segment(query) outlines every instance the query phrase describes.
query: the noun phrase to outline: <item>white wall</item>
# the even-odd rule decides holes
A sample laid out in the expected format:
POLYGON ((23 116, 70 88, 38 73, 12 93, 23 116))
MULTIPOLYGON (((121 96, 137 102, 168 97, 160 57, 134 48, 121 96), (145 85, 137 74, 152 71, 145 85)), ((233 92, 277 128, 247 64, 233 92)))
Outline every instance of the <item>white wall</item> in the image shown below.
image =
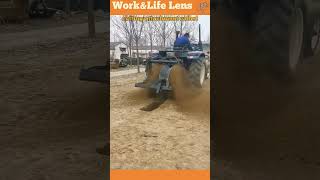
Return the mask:
POLYGON ((115 50, 110 50, 110 58, 113 59, 119 59, 120 61, 120 55, 123 54, 129 54, 127 46, 124 44, 122 43, 118 45, 115 47, 115 50), (121 51, 120 48, 126 48, 126 51, 121 51))
MULTIPOLYGON (((149 57, 149 53, 151 53, 151 50, 138 50, 139 52, 139 57, 142 58, 148 58, 149 57)), ((136 50, 134 50, 132 51, 132 55, 135 59, 137 57, 136 54, 136 50)), ((153 53, 159 52, 156 50, 152 50, 153 53)))

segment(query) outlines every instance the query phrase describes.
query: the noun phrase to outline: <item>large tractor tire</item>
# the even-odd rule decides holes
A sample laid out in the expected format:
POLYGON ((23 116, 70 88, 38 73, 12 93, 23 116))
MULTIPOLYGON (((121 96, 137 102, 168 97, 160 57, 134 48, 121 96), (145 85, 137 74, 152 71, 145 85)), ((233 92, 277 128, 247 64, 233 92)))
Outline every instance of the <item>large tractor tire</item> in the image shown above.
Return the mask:
POLYGON ((210 58, 208 57, 206 58, 204 58, 205 72, 205 80, 209 79, 210 77, 210 58))
POLYGON ((304 56, 306 57, 310 57, 316 55, 318 55, 320 51, 320 17, 318 16, 314 16, 316 17, 312 17, 306 24, 308 29, 305 31, 304 44, 304 56))
POLYGON ((266 63, 277 75, 281 75, 281 77, 292 78, 295 74, 298 65, 301 58, 303 44, 304 24, 303 10, 299 7, 295 7, 291 1, 287 0, 281 0, 279 1, 264 1, 260 6, 255 20, 256 46, 256 50, 255 51, 257 56, 254 57, 255 61, 266 63))
POLYGON ((190 65, 189 70, 189 78, 191 82, 195 87, 202 88, 205 79, 206 73, 206 71, 204 63, 201 61, 195 61, 190 65))

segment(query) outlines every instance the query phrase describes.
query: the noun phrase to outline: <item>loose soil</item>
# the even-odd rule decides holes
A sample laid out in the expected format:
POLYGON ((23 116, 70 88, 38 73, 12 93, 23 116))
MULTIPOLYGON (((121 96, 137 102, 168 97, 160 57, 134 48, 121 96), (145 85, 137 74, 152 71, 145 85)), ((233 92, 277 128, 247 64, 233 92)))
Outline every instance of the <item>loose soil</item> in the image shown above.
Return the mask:
POLYGON ((96 147, 103 145, 107 137, 107 118, 106 114, 107 104, 106 86, 101 84, 78 81, 79 71, 82 65, 91 66, 106 63, 105 50, 106 34, 99 34, 96 39, 90 39, 86 37, 72 38, 53 43, 30 46, 18 49, 13 49, 0 52, 0 81, 1 85, 0 92, 0 141, 1 145, 0 152, 0 179, 10 180, 61 179, 84 179, 103 179, 107 177, 105 172, 106 160, 95 152, 96 147))
MULTIPOLYGON (((134 74, 117 77, 111 79, 111 90, 110 94, 111 108, 111 169, 210 169, 210 163, 210 83, 208 80, 202 90, 194 91, 192 97, 185 96, 183 102, 181 97, 174 99, 169 99, 157 109, 149 112, 139 110, 153 101, 145 90, 133 87, 135 83, 143 81, 144 77, 144 73, 138 74, 134 74)), ((171 79, 177 79, 181 71, 177 70, 172 74, 171 79)), ((181 91, 183 86, 179 86, 176 92, 182 93, 190 90, 181 91)))

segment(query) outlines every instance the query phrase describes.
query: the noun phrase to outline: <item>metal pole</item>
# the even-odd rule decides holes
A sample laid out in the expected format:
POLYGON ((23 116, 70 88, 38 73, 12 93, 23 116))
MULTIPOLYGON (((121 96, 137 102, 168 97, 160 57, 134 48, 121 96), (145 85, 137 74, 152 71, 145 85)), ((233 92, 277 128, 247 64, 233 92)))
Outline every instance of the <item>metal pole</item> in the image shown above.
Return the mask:
POLYGON ((88 0, 88 21, 89 35, 91 38, 95 37, 95 20, 94 5, 94 0, 88 0))
POLYGON ((202 51, 203 49, 201 37, 201 24, 199 24, 199 43, 198 44, 201 49, 202 51))

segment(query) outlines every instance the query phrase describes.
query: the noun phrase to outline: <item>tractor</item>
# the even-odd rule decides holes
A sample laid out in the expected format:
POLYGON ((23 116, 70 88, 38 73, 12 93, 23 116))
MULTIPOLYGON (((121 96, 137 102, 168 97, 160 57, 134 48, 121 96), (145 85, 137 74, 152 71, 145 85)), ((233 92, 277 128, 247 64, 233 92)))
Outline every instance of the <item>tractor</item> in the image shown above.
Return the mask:
POLYGON ((254 0, 215 0, 211 1, 214 17, 218 10, 218 14, 222 12, 232 15, 254 35, 254 47, 251 60, 255 63, 262 65, 271 71, 270 72, 278 77, 283 77, 286 79, 295 79, 296 73, 299 69, 299 65, 309 58, 318 54, 320 49, 320 0, 262 0, 258 1, 254 0))
MULTIPOLYGON (((191 47, 188 48, 184 47, 179 47, 175 46, 172 48, 159 51, 158 55, 151 58, 146 62, 146 77, 144 81, 139 83, 135 83, 135 87, 146 88, 152 91, 156 94, 160 94, 163 92, 169 92, 173 90, 169 80, 171 71, 175 65, 180 65, 187 70, 187 78, 193 86, 198 88, 202 88, 205 80, 209 78, 210 74, 210 61, 207 55, 203 51, 201 39, 201 25, 199 25, 199 40, 198 44, 191 44, 191 47), (158 75, 158 78, 150 80, 150 75, 153 70, 154 65, 161 65, 160 71, 158 75)), ((176 40, 180 33, 178 30, 176 33, 176 40)))

